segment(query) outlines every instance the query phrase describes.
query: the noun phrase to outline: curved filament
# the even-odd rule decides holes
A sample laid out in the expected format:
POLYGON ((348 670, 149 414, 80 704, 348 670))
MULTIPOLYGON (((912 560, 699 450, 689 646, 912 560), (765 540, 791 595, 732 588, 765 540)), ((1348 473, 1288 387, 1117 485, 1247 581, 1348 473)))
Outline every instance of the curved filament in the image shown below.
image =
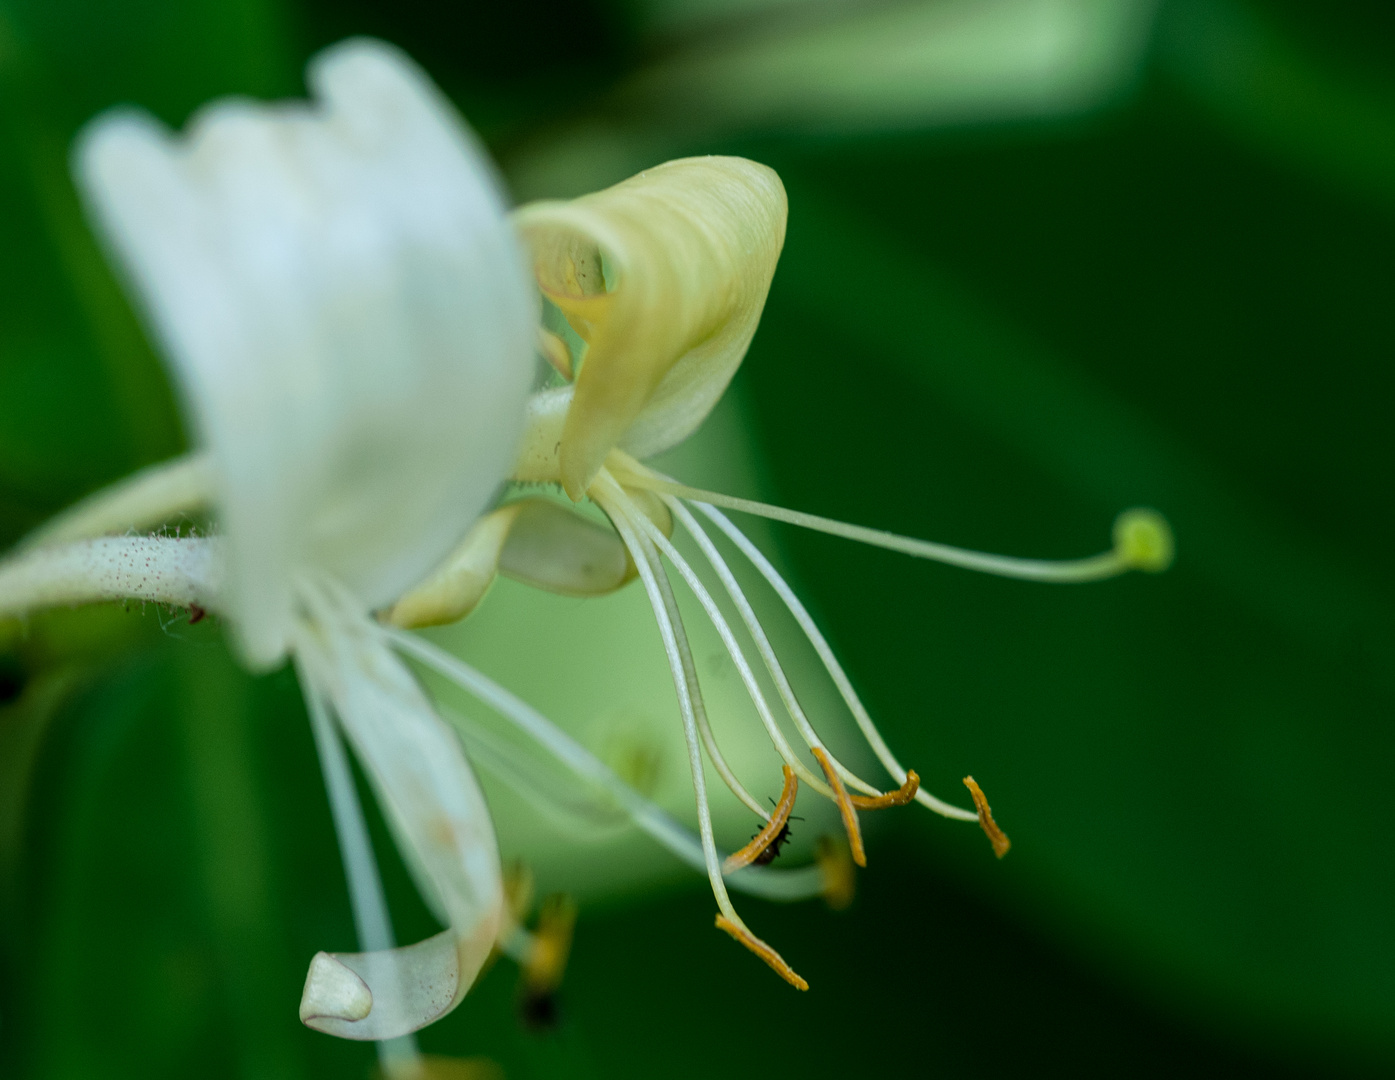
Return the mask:
POLYGON ((787 765, 783 767, 784 785, 780 799, 769 821, 748 844, 725 859, 723 865, 723 873, 727 874, 759 860, 786 827, 793 808, 798 787, 798 780, 791 767, 787 765))
MULTIPOLYGON (((821 660, 878 759, 898 783, 903 784, 908 774, 889 749, 828 643, 802 603, 767 558, 719 509, 702 503, 694 503, 695 507, 724 533, 770 584, 800 626, 821 660)), ((921 788, 914 795, 917 801, 945 817, 968 821, 978 821, 977 813, 956 807, 933 796, 921 788)))
MULTIPOLYGON (((415 634, 387 628, 384 633, 398 649, 429 667, 511 722, 574 775, 600 789, 625 810, 634 824, 692 868, 702 873, 707 867, 701 841, 669 816, 663 809, 631 788, 604 763, 535 708, 454 655, 415 634)), ((789 870, 750 865, 731 874, 733 888, 774 901, 793 901, 818 896, 828 888, 821 865, 789 870)), ((445 709, 442 716, 460 726, 464 718, 445 709)), ((469 730, 463 732, 468 742, 469 730)))
POLYGON ((835 793, 835 797, 848 839, 853 861, 860 867, 866 867, 866 855, 856 811, 841 780, 826 753, 822 749, 817 747, 812 750, 835 793))

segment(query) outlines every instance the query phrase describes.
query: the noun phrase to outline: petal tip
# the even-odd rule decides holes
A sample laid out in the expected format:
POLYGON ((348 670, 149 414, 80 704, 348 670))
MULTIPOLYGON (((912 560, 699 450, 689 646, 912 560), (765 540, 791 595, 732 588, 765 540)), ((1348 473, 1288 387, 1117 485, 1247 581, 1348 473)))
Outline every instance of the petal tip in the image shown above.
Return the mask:
POLYGON ((328 953, 320 952, 312 958, 299 1009, 299 1016, 302 1022, 313 1028, 321 1027, 315 1021, 332 1020, 355 1022, 366 1018, 373 1009, 373 996, 368 986, 360 976, 328 953))

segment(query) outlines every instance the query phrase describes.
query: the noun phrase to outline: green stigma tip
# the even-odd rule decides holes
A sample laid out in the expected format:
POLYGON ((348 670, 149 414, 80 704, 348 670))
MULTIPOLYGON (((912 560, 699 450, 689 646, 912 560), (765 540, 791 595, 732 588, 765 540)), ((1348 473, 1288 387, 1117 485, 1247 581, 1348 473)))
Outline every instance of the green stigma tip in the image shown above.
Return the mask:
POLYGON ((1115 551, 1127 567, 1153 573, 1163 572, 1171 565, 1175 552, 1173 534, 1165 518, 1156 511, 1144 508, 1136 508, 1122 512, 1116 520, 1113 530, 1115 551))

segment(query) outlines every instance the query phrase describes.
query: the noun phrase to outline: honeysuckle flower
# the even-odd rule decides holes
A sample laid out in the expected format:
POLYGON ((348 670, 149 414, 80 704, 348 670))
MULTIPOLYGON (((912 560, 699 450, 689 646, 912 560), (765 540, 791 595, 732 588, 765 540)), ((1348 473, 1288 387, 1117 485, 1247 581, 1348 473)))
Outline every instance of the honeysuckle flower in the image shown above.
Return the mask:
MULTIPOLYGON (((808 984, 736 914, 726 887, 777 855, 800 783, 837 803, 854 863, 866 865, 858 812, 917 801, 945 817, 980 823, 1000 858, 1009 846, 974 778, 965 778, 975 809, 956 807, 920 789, 918 776, 895 758, 810 614, 772 564, 718 507, 747 512, 966 568, 1036 581, 1077 582, 1103 579, 1134 569, 1160 571, 1172 560, 1172 540, 1165 522, 1152 510, 1126 511, 1116 522, 1112 549, 1091 558, 1062 562, 994 556, 898 536, 685 486, 640 462, 684 440, 701 424, 732 379, 755 332, 781 248, 786 224, 785 192, 774 171, 745 159, 708 157, 669 162, 601 192, 568 202, 539 202, 516 211, 515 220, 531 250, 537 284, 582 343, 577 356, 560 335, 545 333, 543 350, 565 383, 531 397, 527 430, 511 477, 520 483, 557 483, 573 501, 588 499, 605 511, 614 531, 535 496, 511 503, 488 515, 439 569, 385 613, 400 628, 461 618, 478 604, 496 571, 571 595, 598 595, 639 577, 647 594, 672 672, 689 757, 704 868, 720 910, 716 923, 801 990, 808 984), (832 754, 807 715, 751 603, 699 517, 721 532, 769 584, 808 638, 869 745, 897 786, 887 792, 859 777, 832 754), (767 809, 743 784, 722 754, 706 714, 693 656, 663 561, 680 574, 719 634, 768 735, 783 776, 779 803, 767 809), (714 572, 767 671, 802 750, 792 744, 719 604, 670 536, 679 524, 714 572), (718 852, 707 797, 703 755, 727 787, 761 822, 754 840, 725 859, 718 852)), ((403 649, 479 694, 478 677, 420 639, 397 635, 403 649)), ((539 724, 520 703, 495 699, 491 704, 525 726, 539 724)), ((582 776, 595 773, 570 747, 553 747, 556 757, 582 776)), ((817 886, 827 894, 841 877, 827 866, 817 886)))
POLYGON ((325 51, 308 68, 313 104, 217 101, 174 136, 145 113, 121 109, 94 120, 78 141, 74 169, 95 225, 121 268, 176 381, 201 453, 138 476, 64 515, 0 568, 0 611, 19 614, 41 605, 130 597, 212 609, 226 616, 235 651, 253 672, 294 661, 307 703, 343 854, 362 952, 317 954, 310 966, 299 1015, 308 1025, 339 1036, 379 1041, 396 1073, 419 1071, 408 1034, 451 1010, 468 989, 499 938, 505 912, 499 857, 488 811, 457 737, 441 720, 369 611, 390 602, 441 560, 493 498, 513 463, 533 374, 536 299, 489 163, 449 104, 405 56, 381 43, 359 39, 325 51), (425 899, 448 929, 420 943, 396 948, 340 736, 352 744, 425 899), (85 539, 203 501, 214 507, 215 537, 128 536, 85 539))
MULTIPOLYGON (((404 762, 370 717, 395 716, 391 730, 432 715, 389 646, 454 682, 512 724, 524 743, 500 739, 473 716, 449 714, 477 761, 541 803, 566 801, 537 768, 558 768, 575 784, 586 813, 620 813, 709 877, 718 906, 717 924, 801 990, 808 984, 736 914, 727 887, 780 900, 823 894, 836 904, 847 898, 851 871, 831 850, 810 868, 774 868, 801 782, 837 805, 853 862, 866 864, 858 812, 919 801, 942 815, 981 823, 1000 857, 1008 846, 972 776, 964 778, 976 809, 957 808, 920 789, 918 776, 894 758, 812 618, 771 563, 718 508, 736 509, 987 572, 1045 581, 1085 581, 1168 564, 1172 547, 1165 523, 1148 510, 1122 514, 1110 552, 1057 564, 963 551, 686 487, 640 462, 690 436, 728 386, 755 332, 783 241, 786 211, 783 188, 772 170, 738 158, 703 158, 671 162, 583 200, 525 206, 513 219, 533 253, 533 272, 543 296, 567 321, 576 350, 559 334, 539 329, 536 345, 566 383, 517 400, 524 433, 515 458, 488 473, 477 447, 443 439, 424 474, 462 468, 474 476, 558 485, 573 501, 588 499, 605 512, 610 528, 545 497, 518 498, 480 517, 457 547, 411 588, 405 574, 374 592, 342 569, 340 544, 327 544, 328 566, 307 559, 307 573, 271 573, 293 590, 289 621, 257 600, 249 617, 281 632, 265 638, 239 630, 245 654, 254 665, 293 652, 306 691, 365 938, 387 939, 365 928, 375 920, 386 927, 369 851, 325 703, 332 705, 372 772, 378 755, 404 762), (695 836, 527 703, 459 658, 408 630, 468 615, 500 572, 575 597, 603 595, 639 577, 655 617, 676 689, 696 808, 695 836), (857 775, 829 752, 800 703, 764 628, 727 563, 693 510, 713 524, 758 571, 807 636, 860 729, 897 786, 885 792, 857 775), (663 561, 675 568, 698 600, 739 673, 781 766, 781 799, 768 810, 752 795, 724 757, 707 717, 692 651, 663 561), (791 743, 718 603, 670 538, 678 525, 691 537, 723 587, 767 671, 803 751, 791 743), (729 856, 718 851, 706 790, 704 755, 728 789, 761 820, 756 837, 729 856), (376 692, 359 692, 368 671, 376 692)), ((455 930, 469 920, 438 896, 440 875, 462 889, 490 877, 493 919, 475 918, 470 957, 452 972, 433 943, 369 957, 316 957, 301 1014, 323 1029, 356 1036, 377 1011, 376 1039, 442 1014, 468 985, 488 936, 524 964, 529 985, 554 985, 564 945, 524 930, 499 901, 497 857, 486 872, 467 869, 483 847, 455 851, 456 867, 422 864, 423 892, 455 930), (379 984, 393 989, 391 1012, 376 1005, 379 984)), ((117 593, 92 566, 113 541, 76 539, 117 528, 155 525, 176 511, 227 498, 216 432, 209 431, 210 450, 140 474, 52 521, 35 543, 70 542, 64 549, 34 548, 0 572, 21 594, 72 600, 75 577, 95 594, 218 604, 239 627, 246 614, 222 598, 238 596, 237 515, 226 521, 228 552, 190 555, 189 543, 144 537, 141 544, 174 545, 202 574, 165 581, 172 554, 156 559, 164 576, 117 593), (58 563, 55 550, 65 551, 64 578, 44 570, 58 563)), ((486 825, 468 768, 460 759, 468 807, 433 773, 412 809, 427 816, 444 805, 486 825)), ((392 784, 378 784, 411 865, 421 863, 423 842, 392 806, 392 784)), ((340 445, 295 446, 344 465, 330 480, 349 478, 362 463, 340 445)), ((376 552, 425 551, 421 535, 394 527, 376 552)), ((480 435, 493 449, 514 447, 510 421, 480 435)), ((458 536, 486 504, 475 490, 466 514, 452 520, 458 536)), ((371 494, 329 484, 352 506, 371 494)), ((406 489, 399 496, 425 520, 431 515, 406 489)), ((313 529, 288 531, 293 538, 331 535, 313 529)), ((119 546, 128 563, 142 555, 119 546)))

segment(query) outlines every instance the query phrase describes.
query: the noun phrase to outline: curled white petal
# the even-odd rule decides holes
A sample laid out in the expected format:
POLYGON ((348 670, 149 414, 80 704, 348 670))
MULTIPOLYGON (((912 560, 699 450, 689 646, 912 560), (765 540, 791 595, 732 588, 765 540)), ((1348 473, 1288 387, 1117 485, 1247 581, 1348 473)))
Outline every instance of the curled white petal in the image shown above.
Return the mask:
POLYGON ((213 455, 220 522, 228 535, 231 614, 242 654, 254 666, 269 666, 284 656, 294 616, 293 582, 308 569, 333 575, 370 608, 390 601, 434 566, 480 512, 511 465, 532 370, 535 299, 488 163, 456 114, 413 63, 388 45, 360 39, 329 49, 310 65, 314 104, 224 100, 206 108, 179 137, 145 114, 125 110, 100 117, 80 138, 74 165, 95 220, 126 270, 181 385, 199 435, 213 455))
POLYGON ((411 1033, 449 1012, 471 981, 461 982, 456 939, 448 930, 420 942, 387 951, 364 953, 317 954, 312 963, 300 1007, 300 1019, 309 1027, 337 1037, 379 1041, 411 1033), (355 984, 363 990, 355 994, 355 984))
POLYGON ((366 772, 407 862, 429 904, 449 923, 448 931, 416 944, 377 952, 333 955, 333 959, 355 973, 372 992, 372 1010, 360 1019, 325 1014, 315 1001, 301 1003, 309 1026, 347 1038, 381 1040, 413 1032, 454 1008, 475 979, 497 938, 503 910, 502 876, 492 825, 478 784, 456 737, 435 714, 414 678, 388 646, 381 630, 359 611, 353 598, 330 586, 311 584, 302 587, 312 619, 296 628, 296 651, 303 670, 329 702, 366 772))
POLYGON ((360 1021, 369 1015, 373 1007, 373 996, 366 982, 350 967, 334 956, 322 952, 316 954, 310 965, 299 1011, 300 1019, 308 1025, 323 1030, 326 1023, 340 1024, 360 1021))

